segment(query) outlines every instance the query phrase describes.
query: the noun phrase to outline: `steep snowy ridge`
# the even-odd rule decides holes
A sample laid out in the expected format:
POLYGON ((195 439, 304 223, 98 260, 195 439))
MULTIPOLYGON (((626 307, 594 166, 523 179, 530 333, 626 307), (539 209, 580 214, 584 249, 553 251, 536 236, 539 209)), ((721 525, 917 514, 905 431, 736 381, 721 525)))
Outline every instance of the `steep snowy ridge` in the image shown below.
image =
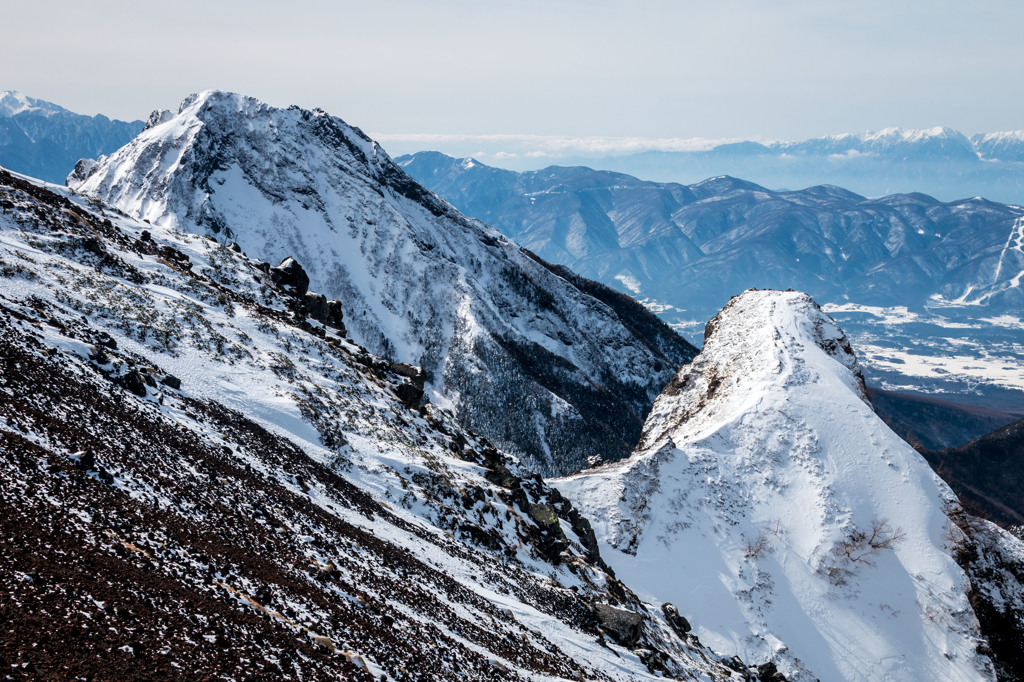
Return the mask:
MULTIPOLYGON (((683 367, 656 402, 637 450, 629 459, 556 481, 557 487, 590 517, 607 562, 648 601, 673 601, 694 624, 701 641, 737 652, 754 663, 771 660, 794 679, 850 680, 993 679, 994 668, 968 595, 972 583, 957 561, 962 530, 949 516, 961 514, 955 496, 912 448, 892 433, 871 409, 856 360, 842 331, 806 294, 750 290, 732 300, 708 326, 704 349, 691 365, 683 367)), ((1020 598, 1019 584, 1011 579, 1007 593, 1020 598)))
POLYGON ((0 171, 0 487, 5 505, 0 518, 0 668, 14 679, 208 677, 212 679, 535 680, 740 679, 751 671, 690 639, 605 571, 587 521, 541 479, 444 412, 403 399, 416 370, 367 353, 343 337, 336 319, 328 326, 310 316, 294 290, 278 285, 263 264, 209 238, 135 221, 101 204, 0 171))
POLYGON ((140 220, 237 242, 245 252, 272 262, 293 256, 307 269, 314 289, 343 302, 352 337, 371 351, 424 367, 434 402, 452 406, 466 424, 546 471, 571 471, 596 454, 613 460, 626 455, 639 435, 645 413, 676 367, 693 356, 695 349, 628 299, 594 296, 489 227, 467 219, 414 181, 365 135, 324 112, 274 108, 251 98, 220 92, 207 92, 187 98, 176 116, 157 115, 135 141, 97 163, 81 163, 68 182, 78 192, 106 200, 140 220), (649 317, 645 324, 632 324, 630 317, 649 317))

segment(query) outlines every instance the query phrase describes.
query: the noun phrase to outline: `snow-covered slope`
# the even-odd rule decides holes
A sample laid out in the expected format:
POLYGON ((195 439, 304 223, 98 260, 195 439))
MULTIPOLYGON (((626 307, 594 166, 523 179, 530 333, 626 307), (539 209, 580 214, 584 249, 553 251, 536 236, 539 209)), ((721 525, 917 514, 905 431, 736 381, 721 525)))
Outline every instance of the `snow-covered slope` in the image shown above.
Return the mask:
POLYGON ((605 571, 586 520, 542 480, 439 409, 411 407, 405 399, 416 370, 368 354, 308 314, 294 290, 278 285, 259 263, 213 240, 125 218, 112 209, 0 171, 0 607, 0 666, 13 679, 67 678, 387 680, 643 680, 668 674, 686 679, 737 679, 748 670, 694 642, 605 571))
POLYGON ((1024 162, 1024 130, 1014 130, 980 134, 972 136, 971 140, 981 157, 987 160, 995 160, 1011 162, 1024 162))
POLYGON ((358 130, 319 110, 277 109, 251 98, 220 92, 207 92, 187 98, 177 115, 154 114, 148 127, 130 144, 96 164, 82 163, 68 181, 76 191, 109 201, 130 215, 160 225, 216 236, 224 242, 236 241, 247 254, 275 262, 294 256, 309 273, 312 288, 343 301, 352 338, 372 351, 425 367, 435 402, 452 405, 464 422, 547 471, 570 471, 582 467, 590 456, 623 457, 635 442, 652 401, 679 363, 692 357, 693 348, 627 297, 556 270, 481 223, 468 220, 406 175, 377 145, 358 130))
POLYGON ((641 444, 630 459, 557 481, 556 486, 591 518, 608 563, 649 601, 671 601, 692 621, 702 642, 736 651, 753 662, 771 660, 795 679, 848 680, 965 680, 993 678, 992 662, 978 651, 983 638, 969 599, 970 581, 955 559, 958 530, 947 514, 959 513, 956 499, 917 452, 891 432, 870 408, 857 362, 842 331, 805 293, 750 290, 733 299, 708 326, 705 346, 696 360, 679 372, 658 400, 646 423, 641 444))

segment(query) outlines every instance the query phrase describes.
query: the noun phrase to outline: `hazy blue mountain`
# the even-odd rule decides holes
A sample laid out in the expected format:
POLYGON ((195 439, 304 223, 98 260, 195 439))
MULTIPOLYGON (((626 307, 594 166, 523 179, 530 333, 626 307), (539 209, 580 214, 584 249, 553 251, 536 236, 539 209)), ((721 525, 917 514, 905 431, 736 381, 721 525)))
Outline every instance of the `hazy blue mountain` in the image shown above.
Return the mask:
POLYGON ((0 92, 0 165, 26 175, 62 184, 80 158, 95 158, 118 149, 137 135, 145 125, 142 121, 127 122, 110 119, 102 115, 88 116, 74 113, 52 103, 29 97, 18 92, 8 90, 0 92))
MULTIPOLYGON (((477 162, 426 152, 397 159, 408 173, 468 214, 485 221, 545 258, 636 296, 696 342, 706 321, 734 295, 748 288, 793 288, 811 293, 846 327, 857 342, 869 378, 888 389, 954 392, 962 400, 1012 412, 1023 408, 1024 362, 1019 315, 1024 299, 1020 282, 1024 268, 1024 209, 975 198, 945 203, 924 194, 902 194, 873 199, 833 186, 818 186, 798 191, 773 191, 733 177, 717 177, 692 185, 646 182, 623 174, 578 167, 556 167, 520 173, 490 168, 477 162)), ((952 136, 932 141, 937 149, 964 147, 966 138, 952 136)))
POLYGON ((711 176, 728 175, 743 177, 774 189, 798 189, 827 183, 844 187, 867 196, 921 191, 948 201, 973 196, 1009 203, 1024 203, 1024 131, 1015 131, 981 134, 968 137, 953 129, 939 127, 927 130, 907 130, 892 128, 875 133, 838 135, 792 142, 761 143, 749 141, 723 144, 697 151, 651 151, 628 155, 559 159, 561 165, 582 165, 630 174, 654 181, 692 183, 711 176))

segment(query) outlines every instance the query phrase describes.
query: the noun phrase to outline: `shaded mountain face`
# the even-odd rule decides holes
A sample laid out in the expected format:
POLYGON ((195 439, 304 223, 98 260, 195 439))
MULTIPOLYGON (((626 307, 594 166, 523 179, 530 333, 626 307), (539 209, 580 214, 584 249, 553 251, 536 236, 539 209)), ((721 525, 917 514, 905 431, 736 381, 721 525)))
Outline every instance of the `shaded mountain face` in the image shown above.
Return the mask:
POLYGON ((689 639, 662 611, 650 609, 605 569, 588 522, 557 491, 442 410, 409 406, 408 389, 423 378, 415 369, 368 353, 344 338, 337 315, 322 323, 297 290, 265 265, 209 238, 138 222, 94 201, 59 194, 0 171, 0 548, 0 660, 14 677, 176 678, 181 677, 389 680, 656 679, 723 679, 752 670, 689 639))
POLYGON ((750 290, 732 300, 709 324, 705 346, 693 363, 681 369, 656 402, 637 451, 628 459, 554 481, 555 486, 590 517, 606 561, 647 600, 675 602, 703 642, 738 650, 747 661, 772 662, 791 679, 867 680, 992 679, 1005 670, 1021 674, 1003 626, 1024 635, 1024 544, 1003 530, 965 515, 954 495, 919 454, 886 427, 871 408, 858 364, 845 334, 805 293, 750 290))
POLYGON ((347 329, 355 341, 375 353, 423 367, 430 400, 452 408, 462 422, 546 472, 565 472, 580 468, 592 457, 618 459, 630 451, 652 402, 675 368, 692 357, 695 349, 633 301, 553 267, 481 223, 468 219, 418 184, 358 130, 319 110, 277 109, 253 99, 227 93, 209 92, 186 99, 177 115, 155 113, 146 129, 126 147, 97 162, 82 162, 68 182, 75 191, 108 201, 135 218, 236 243, 247 253, 274 262, 293 256, 308 273, 311 287, 343 302, 347 329))
POLYGON ((555 168, 519 173, 490 168, 473 161, 424 152, 398 161, 408 172, 468 214, 486 220, 539 255, 634 296, 691 339, 699 337, 706 322, 735 294, 749 287, 795 289, 808 292, 844 325, 857 345, 869 383, 891 390, 943 393, 957 401, 1024 410, 1024 356, 1020 348, 1021 310, 1024 300, 1020 279, 1024 264, 1024 209, 975 199, 944 203, 918 193, 870 199, 836 187, 822 186, 791 192, 775 192, 735 178, 718 177, 690 186, 646 182, 616 173, 579 168, 555 168))
POLYGON ((1 91, 0 96, 0 164, 18 172, 55 183, 62 183, 79 159, 95 157, 112 152, 125 144, 138 134, 144 126, 142 121, 127 122, 109 119, 101 115, 91 117, 74 113, 51 103, 29 97, 15 91, 1 91))
MULTIPOLYGON (((919 451, 940 449, 964 444, 1017 420, 1018 416, 1010 413, 942 400, 938 398, 869 388, 869 396, 876 411, 891 429, 919 451)), ((953 480, 944 476, 948 483, 953 480)))
POLYGON ((922 454, 945 478, 968 508, 1005 526, 1024 526, 1024 420, 1019 420, 960 446, 935 450, 922 449, 922 454))

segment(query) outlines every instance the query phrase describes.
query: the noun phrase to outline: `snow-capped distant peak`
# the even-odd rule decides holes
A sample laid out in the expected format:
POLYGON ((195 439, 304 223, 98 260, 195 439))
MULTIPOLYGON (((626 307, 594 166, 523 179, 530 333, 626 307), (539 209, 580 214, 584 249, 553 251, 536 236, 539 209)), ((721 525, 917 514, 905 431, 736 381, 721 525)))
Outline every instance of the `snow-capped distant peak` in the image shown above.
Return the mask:
POLYGON ((905 129, 901 127, 889 127, 876 132, 870 132, 862 135, 861 139, 868 141, 881 140, 900 140, 910 142, 916 142, 931 138, 959 138, 963 135, 954 129, 943 126, 937 126, 927 129, 905 129))
POLYGON ((972 140, 979 141, 1003 141, 1024 142, 1024 130, 1010 130, 1008 131, 1001 131, 981 134, 972 136, 972 140))
POLYGON ((8 118, 29 111, 38 111, 47 116, 65 111, 62 107, 45 101, 29 97, 17 91, 11 90, 0 91, 0 118, 8 118))
POLYGON ((606 559, 622 579, 645 589, 644 599, 675 604, 694 625, 700 640, 758 663, 772 659, 790 679, 853 680, 992 679, 991 661, 978 653, 979 626, 964 590, 969 582, 948 547, 955 498, 918 453, 894 434, 874 413, 865 396, 859 367, 842 331, 807 295, 797 292, 750 290, 733 299, 710 324, 702 354, 679 372, 656 402, 637 451, 625 462, 590 470, 556 483, 560 490, 590 516, 606 559))

